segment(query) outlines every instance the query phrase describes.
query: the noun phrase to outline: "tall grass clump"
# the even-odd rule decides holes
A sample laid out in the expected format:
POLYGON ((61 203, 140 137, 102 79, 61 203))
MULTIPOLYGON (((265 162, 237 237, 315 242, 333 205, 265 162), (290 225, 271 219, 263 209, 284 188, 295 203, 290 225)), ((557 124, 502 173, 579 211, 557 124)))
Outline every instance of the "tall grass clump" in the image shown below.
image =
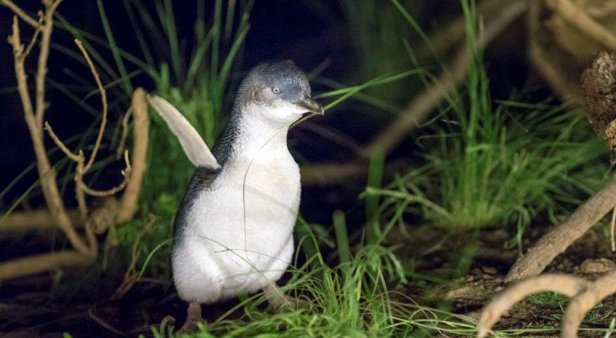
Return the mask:
POLYGON ((368 193, 385 195, 391 198, 409 202, 406 212, 420 215, 430 224, 450 228, 474 228, 518 226, 518 235, 540 212, 550 216, 552 221, 572 204, 576 203, 598 186, 607 171, 603 161, 605 149, 592 133, 581 111, 569 107, 547 103, 527 104, 511 100, 492 102, 481 50, 475 47, 481 31, 475 27, 474 4, 470 1, 462 1, 466 22, 467 47, 471 61, 465 88, 448 98, 447 104, 439 114, 439 120, 428 127, 430 133, 416 141, 424 151, 424 164, 395 179, 385 190, 369 189, 368 193))

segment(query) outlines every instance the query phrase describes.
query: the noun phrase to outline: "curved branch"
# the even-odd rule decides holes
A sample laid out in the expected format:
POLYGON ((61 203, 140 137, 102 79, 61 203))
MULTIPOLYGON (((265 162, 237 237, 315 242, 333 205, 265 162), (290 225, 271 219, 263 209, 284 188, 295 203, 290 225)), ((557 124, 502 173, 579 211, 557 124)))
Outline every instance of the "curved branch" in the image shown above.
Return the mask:
POLYGON ((146 92, 142 88, 138 88, 134 91, 131 106, 134 120, 133 125, 133 144, 131 158, 132 168, 129 181, 125 189, 121 199, 121 206, 118 214, 116 218, 116 223, 121 224, 126 222, 132 218, 137 208, 137 204, 140 194, 143 177, 146 169, 148 141, 149 137, 149 118, 147 112, 146 92))
POLYGON ((582 278, 565 275, 551 274, 547 274, 521 281, 506 289, 498 295, 489 303, 485 307, 482 311, 478 324, 479 331, 477 335, 478 338, 486 337, 495 323, 500 319, 502 315, 514 305, 529 295, 538 292, 550 291, 559 293, 569 297, 575 296, 587 288, 590 283, 582 278))
POLYGON ((578 336, 577 334, 582 321, 587 312, 604 299, 612 294, 616 293, 616 270, 598 279, 585 290, 576 296, 569 302, 562 320, 562 328, 561 337, 566 338, 574 338, 578 336))
POLYGON ((103 86, 98 73, 89 55, 80 40, 76 39, 74 41, 80 50, 83 56, 86 61, 93 76, 97 85, 98 90, 101 96, 102 112, 102 116, 101 123, 98 134, 96 139, 95 144, 88 160, 84 167, 84 173, 88 171, 91 167, 94 162, 95 158, 100 146, 105 129, 107 121, 108 108, 106 91, 104 86, 103 86))

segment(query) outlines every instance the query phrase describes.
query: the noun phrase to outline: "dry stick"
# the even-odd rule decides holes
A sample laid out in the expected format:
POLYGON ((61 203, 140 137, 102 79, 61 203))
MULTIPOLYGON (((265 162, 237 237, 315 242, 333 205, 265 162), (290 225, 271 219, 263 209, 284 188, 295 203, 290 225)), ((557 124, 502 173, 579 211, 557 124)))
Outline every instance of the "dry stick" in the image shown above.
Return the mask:
POLYGON ((84 172, 86 172, 90 169, 94 162, 101 143, 107 121, 108 110, 107 101, 107 97, 105 88, 102 84, 100 77, 89 55, 80 40, 74 39, 75 44, 77 45, 86 61, 91 72, 94 78, 101 96, 102 111, 102 115, 101 124, 99 128, 99 132, 96 139, 94 147, 88 161, 85 165, 84 172))
POLYGON ((1 4, 7 7, 14 13, 18 16, 25 22, 34 28, 38 28, 39 24, 34 18, 27 14, 18 6, 12 1, 10 0, 1 0, 0 3, 1 4))
POLYGON ((578 29, 595 42, 609 50, 614 51, 616 50, 616 36, 606 28, 584 13, 584 10, 567 0, 547 0, 546 3, 548 7, 559 14, 565 21, 578 29))
POLYGON ((562 320, 562 325, 561 338, 574 338, 578 336, 577 333, 583 319, 587 312, 604 299, 612 294, 616 293, 616 271, 613 271, 598 279, 587 287, 588 288, 576 296, 569 302, 562 320))
POLYGON ((12 278, 29 275, 56 268, 84 266, 93 263, 94 256, 84 254, 73 250, 67 250, 56 252, 43 254, 27 257, 15 259, 6 262, 0 263, 0 281, 12 278))
POLYGON ((585 290, 590 283, 582 278, 567 275, 547 274, 525 280, 519 282, 503 291, 498 295, 482 310, 478 324, 479 331, 477 337, 482 338, 487 336, 493 326, 507 310, 511 309, 515 304, 530 294, 539 292, 548 291, 556 292, 571 297, 579 294, 585 290))
MULTIPOLYGON (((113 223, 119 224, 124 223, 132 218, 136 209, 144 173, 146 168, 146 161, 149 131, 149 119, 147 113, 147 106, 145 96, 145 91, 141 88, 137 88, 134 93, 131 111, 136 111, 132 114, 134 118, 133 127, 133 143, 131 159, 132 165, 128 181, 122 197, 121 205, 113 223)), ((40 209, 42 210, 24 211, 15 211, 6 217, 3 223, 0 227, 0 232, 17 232, 21 231, 53 229, 57 224, 48 209, 40 209)), ((68 157, 72 157, 73 153, 65 147, 50 127, 47 130, 52 139, 65 154, 68 157)), ((82 225, 79 220, 79 210, 66 210, 72 222, 78 226, 82 225)), ((91 218, 98 214, 95 210, 89 220, 91 223, 91 218)), ((103 228, 108 228, 110 224, 106 224, 103 228)), ((102 228, 103 224, 96 227, 102 228)))
POLYGON ((616 204, 616 174, 610 181, 606 187, 601 190, 580 206, 576 210, 565 223, 560 225, 545 235, 516 262, 511 269, 505 279, 506 282, 537 275, 542 272, 545 268, 556 256, 562 252, 572 243, 579 238, 593 225, 608 213, 616 204))
POLYGON ((151 216, 149 221, 144 225, 142 229, 137 236, 133 244, 131 252, 131 261, 129 266, 124 276, 123 281, 113 294, 110 299, 114 300, 123 298, 124 296, 133 286, 139 279, 139 272, 136 265, 139 259, 140 255, 141 242, 144 236, 151 230, 152 226, 156 220, 156 217, 151 216))
MULTIPOLYGON (((76 232, 68 215, 65 209, 57 186, 55 170, 50 165, 43 142, 42 127, 37 121, 27 85, 27 78, 24 65, 25 58, 24 51, 24 47, 21 42, 18 21, 14 16, 12 33, 9 37, 9 42, 12 46, 15 59, 14 64, 18 90, 24 112, 24 116, 33 144, 33 148, 36 156, 37 168, 40 180, 41 189, 49 209, 54 221, 67 237, 72 246, 78 251, 82 253, 88 253, 89 249, 76 232)), ((44 66, 38 70, 37 77, 41 74, 45 75, 46 71, 44 66)), ((49 41, 45 44, 41 43, 41 50, 45 49, 49 49, 49 41)), ((45 30, 49 30, 48 26, 43 26, 42 31, 43 36, 46 36, 45 30)), ((37 102, 42 101, 44 105, 44 100, 37 99, 37 102)), ((37 91, 37 95, 41 92, 37 91)))
MULTIPOLYGON (((57 225, 54 221, 49 209, 35 209, 37 210, 23 211, 14 211, 7 215, 0 227, 0 232, 24 232, 34 230, 48 230, 57 229, 57 225)), ((72 210, 68 209, 67 213, 72 223, 78 226, 81 224, 78 210, 74 209, 72 210)))
MULTIPOLYGON (((366 156, 377 152, 388 153, 411 131, 452 91, 464 80, 469 68, 469 51, 464 47, 459 50, 454 59, 451 72, 445 70, 434 84, 421 94, 401 113, 400 117, 377 135, 366 147, 364 151, 366 156)), ((478 42, 477 48, 483 48, 488 44, 501 32, 520 16, 526 10, 526 2, 519 0, 511 2, 505 7, 492 19, 486 23, 482 38, 478 42)))
POLYGON ((125 188, 127 184, 130 179, 130 175, 132 168, 128 156, 128 151, 124 151, 124 157, 126 168, 120 172, 124 177, 123 181, 118 185, 107 190, 99 190, 93 189, 84 184, 83 183, 82 187, 85 193, 91 196, 100 197, 105 197, 113 195, 118 192, 125 188))
POLYGON ((44 125, 44 130, 48 132, 48 134, 52 140, 56 145, 62 152, 62 153, 70 159, 76 162, 77 162, 81 159, 80 158, 79 154, 76 154, 71 151, 59 138, 55 133, 49 123, 46 121, 44 125))
POLYGON ((36 104, 35 109, 35 115, 41 139, 42 137, 42 129, 44 113, 47 107, 47 104, 45 100, 45 92, 46 88, 45 84, 47 73, 47 66, 50 48, 50 42, 53 29, 53 15, 62 0, 45 0, 43 2, 45 6, 45 11, 43 17, 43 25, 41 29, 41 38, 36 76, 35 77, 35 100, 36 104))
POLYGON ((125 189, 121 199, 121 203, 116 220, 117 224, 125 223, 133 217, 136 210, 141 188, 143 177, 146 169, 148 140, 149 136, 149 118, 147 112, 146 92, 141 88, 137 88, 133 94, 131 106, 133 113, 133 139, 132 155, 131 159, 132 167, 130 179, 125 189))

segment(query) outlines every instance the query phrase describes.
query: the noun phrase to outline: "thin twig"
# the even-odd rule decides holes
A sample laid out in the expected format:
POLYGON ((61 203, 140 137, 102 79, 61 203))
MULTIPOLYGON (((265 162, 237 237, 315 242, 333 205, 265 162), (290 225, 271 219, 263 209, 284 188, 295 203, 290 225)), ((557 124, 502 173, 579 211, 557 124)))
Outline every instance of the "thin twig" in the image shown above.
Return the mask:
POLYGON ((107 330, 116 335, 124 336, 128 335, 125 333, 115 328, 93 313, 92 309, 88 309, 88 313, 90 318, 91 319, 107 330))
POLYGON ((130 118, 132 114, 132 107, 129 107, 129 108, 123 116, 121 124, 122 128, 120 142, 117 149, 117 159, 119 159, 122 153, 123 153, 126 146, 126 142, 128 135, 129 127, 128 123, 130 118))
POLYGON ((1 0, 0 4, 1 4, 7 7, 14 13, 18 16, 25 22, 29 25, 36 29, 37 27, 38 29, 39 23, 34 18, 26 13, 17 5, 12 1, 10 0, 1 0))
POLYGON ((150 216, 150 220, 145 224, 134 241, 131 252, 131 262, 126 272, 125 273, 123 281, 119 287, 118 287, 110 299, 114 300, 121 299, 133 286, 139 279, 139 273, 136 268, 137 263, 139 259, 142 240, 144 235, 148 233, 151 229, 157 218, 150 216))
POLYGON ((96 190, 89 187, 84 183, 82 184, 82 188, 87 195, 98 197, 104 197, 113 195, 118 192, 125 188, 130 179, 130 175, 132 168, 128 156, 128 151, 124 151, 124 158, 126 166, 121 172, 124 178, 122 182, 118 185, 114 187, 107 190, 96 190))
POLYGON ((36 43, 38 39, 39 34, 40 35, 42 23, 42 17, 39 22, 39 26, 37 26, 33 35, 30 42, 26 48, 24 54, 24 58, 27 57, 36 43))
POLYGON ((107 121, 107 114, 108 112, 106 91, 100 79, 100 77, 89 55, 80 40, 76 39, 74 41, 79 48, 88 65, 97 85, 99 91, 101 96, 102 110, 102 118, 101 123, 95 144, 91 154, 86 164, 85 163, 84 171, 87 172, 91 167, 94 162, 101 143, 107 121))
POLYGON ((41 38, 36 76, 35 79, 35 94, 36 109, 35 113, 38 129, 42 133, 43 116, 47 106, 45 99, 45 85, 47 73, 47 66, 50 48, 50 42, 53 29, 53 15, 62 0, 51 0, 49 1, 44 1, 45 7, 46 7, 43 18, 43 25, 41 29, 41 38))
POLYGON ((44 127, 50 137, 62 152, 73 161, 78 162, 80 159, 79 155, 74 153, 70 150, 68 148, 59 138, 55 133, 52 128, 46 120, 44 127))

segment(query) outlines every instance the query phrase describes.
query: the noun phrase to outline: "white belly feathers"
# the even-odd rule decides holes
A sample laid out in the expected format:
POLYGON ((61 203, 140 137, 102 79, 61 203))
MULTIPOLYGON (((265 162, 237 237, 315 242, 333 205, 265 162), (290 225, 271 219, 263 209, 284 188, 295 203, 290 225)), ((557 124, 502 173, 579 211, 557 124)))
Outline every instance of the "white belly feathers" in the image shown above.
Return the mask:
POLYGON ((300 200, 300 176, 298 166, 284 146, 283 151, 271 152, 266 156, 240 158, 225 166, 210 188, 199 193, 188 213, 182 239, 178 241, 174 250, 173 260, 175 285, 181 298, 202 303, 208 303, 240 294, 255 291, 279 279, 291 261, 293 250, 293 228, 295 224, 300 200))

